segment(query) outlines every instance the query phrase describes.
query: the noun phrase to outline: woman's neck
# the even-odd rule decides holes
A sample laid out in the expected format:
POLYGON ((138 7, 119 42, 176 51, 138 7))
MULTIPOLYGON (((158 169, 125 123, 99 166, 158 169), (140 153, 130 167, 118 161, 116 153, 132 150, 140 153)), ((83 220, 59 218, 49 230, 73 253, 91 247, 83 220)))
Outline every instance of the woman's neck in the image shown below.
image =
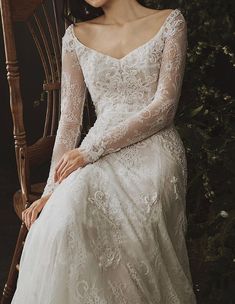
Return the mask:
POLYGON ((104 10, 103 20, 102 24, 108 24, 123 25, 129 22, 131 22, 140 18, 144 17, 148 15, 148 9, 144 7, 135 0, 110 0, 102 6, 103 12, 104 10))

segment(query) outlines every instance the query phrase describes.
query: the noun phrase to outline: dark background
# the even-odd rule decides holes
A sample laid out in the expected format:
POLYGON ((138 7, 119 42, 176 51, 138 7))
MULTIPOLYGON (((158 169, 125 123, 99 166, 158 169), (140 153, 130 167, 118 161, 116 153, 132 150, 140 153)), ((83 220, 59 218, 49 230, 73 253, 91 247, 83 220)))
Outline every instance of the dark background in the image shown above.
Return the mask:
MULTIPOLYGON (((234 129, 234 85, 235 73, 234 38, 235 2, 231 0, 224 1, 220 0, 176 1, 140 1, 153 8, 180 8, 188 24, 188 42, 187 63, 181 97, 176 119, 176 125, 185 144, 188 161, 188 180, 187 203, 188 226, 187 241, 195 292, 198 299, 198 303, 229 304, 235 303, 235 234, 234 181, 235 164, 234 129)), ((0 118, 0 233, 0 290, 2 290, 10 263, 20 223, 14 211, 12 201, 12 195, 19 187, 16 171, 11 115, 9 105, 8 86, 6 78, 4 51, 2 37, 0 32, 0 103, 1 107, 0 118)), ((22 87, 24 94, 25 120, 28 142, 33 143, 41 133, 46 106, 42 94, 42 87, 43 75, 37 54, 24 26, 19 23, 16 28, 21 72, 22 72, 22 87)), ((33 179, 47 178, 47 168, 42 168, 41 172, 34 173, 33 179)))

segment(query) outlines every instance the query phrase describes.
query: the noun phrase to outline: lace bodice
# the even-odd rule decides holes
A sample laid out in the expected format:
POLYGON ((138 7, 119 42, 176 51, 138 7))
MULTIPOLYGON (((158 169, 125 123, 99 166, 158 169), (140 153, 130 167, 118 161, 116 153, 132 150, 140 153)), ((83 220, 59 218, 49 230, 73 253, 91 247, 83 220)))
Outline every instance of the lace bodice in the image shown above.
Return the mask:
POLYGON ((100 157, 136 143, 174 124, 174 119, 179 100, 184 72, 187 44, 187 24, 179 8, 171 11, 158 32, 149 41, 133 50, 120 59, 99 52, 84 45, 75 35, 73 23, 68 27, 62 39, 62 68, 61 91, 61 114, 53 152, 49 176, 43 195, 53 192, 57 185, 53 180, 54 170, 57 163, 66 151, 75 148, 80 139, 82 118, 86 93, 86 89, 89 89, 96 113, 97 119, 83 140, 78 148, 90 163, 97 161, 100 157))

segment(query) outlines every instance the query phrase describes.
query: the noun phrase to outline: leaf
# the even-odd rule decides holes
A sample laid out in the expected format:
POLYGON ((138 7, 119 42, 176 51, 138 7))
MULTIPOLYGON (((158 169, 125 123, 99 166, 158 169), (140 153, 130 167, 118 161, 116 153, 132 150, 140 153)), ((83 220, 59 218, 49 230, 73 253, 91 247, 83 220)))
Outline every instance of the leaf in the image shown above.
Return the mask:
POLYGON ((203 105, 200 106, 191 110, 190 113, 191 111, 190 116, 192 117, 196 116, 203 108, 203 105))

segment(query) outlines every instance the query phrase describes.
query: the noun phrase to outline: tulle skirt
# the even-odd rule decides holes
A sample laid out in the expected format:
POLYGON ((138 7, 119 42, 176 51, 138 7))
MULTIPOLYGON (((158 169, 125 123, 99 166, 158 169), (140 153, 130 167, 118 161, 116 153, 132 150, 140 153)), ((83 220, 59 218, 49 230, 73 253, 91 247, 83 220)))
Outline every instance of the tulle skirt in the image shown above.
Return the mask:
POLYGON ((185 239, 187 224, 185 209, 185 202, 187 179, 187 166, 184 147, 176 128, 172 126, 140 142, 104 156, 95 162, 73 172, 57 187, 27 234, 20 262, 20 267, 17 285, 12 304, 123 304, 193 304, 197 302, 194 295, 185 239))

